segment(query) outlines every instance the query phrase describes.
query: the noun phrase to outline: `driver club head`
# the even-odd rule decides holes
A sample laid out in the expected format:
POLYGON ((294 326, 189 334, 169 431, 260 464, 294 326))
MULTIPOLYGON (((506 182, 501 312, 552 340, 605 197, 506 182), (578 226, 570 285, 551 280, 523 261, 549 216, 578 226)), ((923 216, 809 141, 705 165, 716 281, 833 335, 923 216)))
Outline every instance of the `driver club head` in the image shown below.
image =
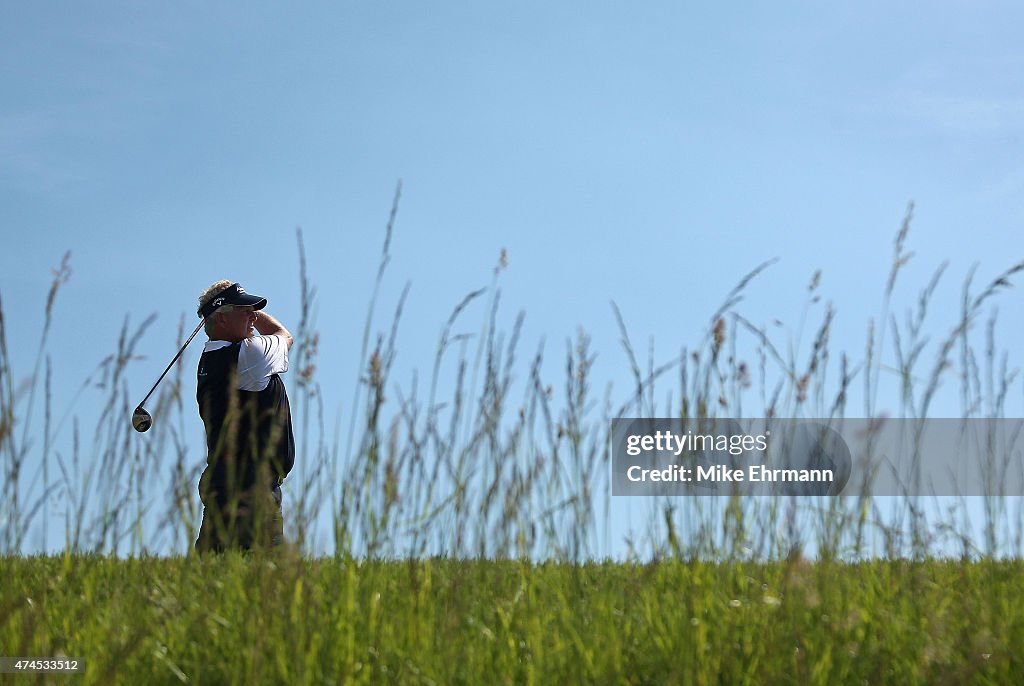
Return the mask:
POLYGON ((132 424, 134 429, 138 432, 145 432, 151 428, 153 422, 152 417, 149 412, 140 405, 134 411, 132 415, 132 424))

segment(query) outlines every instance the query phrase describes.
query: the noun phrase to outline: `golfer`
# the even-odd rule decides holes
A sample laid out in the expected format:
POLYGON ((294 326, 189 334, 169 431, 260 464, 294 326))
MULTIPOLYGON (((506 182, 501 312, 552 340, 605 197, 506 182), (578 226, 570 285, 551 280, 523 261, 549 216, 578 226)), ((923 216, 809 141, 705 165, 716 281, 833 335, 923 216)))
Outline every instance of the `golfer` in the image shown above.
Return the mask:
POLYGON ((207 437, 208 461, 198 487, 204 507, 202 524, 195 546, 198 552, 219 552, 229 549, 265 549, 283 542, 283 528, 281 484, 294 465, 294 442, 288 397, 280 375, 288 370, 288 351, 294 341, 289 331, 276 319, 262 311, 268 300, 248 293, 238 283, 222 280, 213 284, 200 295, 198 313, 204 320, 208 339, 198 365, 197 400, 207 437))

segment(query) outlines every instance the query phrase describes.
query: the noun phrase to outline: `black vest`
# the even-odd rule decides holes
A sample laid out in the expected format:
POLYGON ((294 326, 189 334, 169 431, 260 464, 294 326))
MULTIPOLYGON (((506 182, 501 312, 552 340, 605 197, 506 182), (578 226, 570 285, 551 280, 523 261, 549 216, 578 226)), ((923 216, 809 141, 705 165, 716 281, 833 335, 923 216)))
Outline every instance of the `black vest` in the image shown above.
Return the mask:
POLYGON ((204 504, 224 505, 234 498, 243 497, 253 486, 274 487, 294 466, 295 452, 290 407, 284 384, 276 373, 271 376, 267 388, 258 392, 237 390, 237 368, 240 342, 219 349, 203 353, 199 362, 197 381, 197 399, 200 413, 205 425, 208 449, 207 466, 200 481, 200 493, 204 504))

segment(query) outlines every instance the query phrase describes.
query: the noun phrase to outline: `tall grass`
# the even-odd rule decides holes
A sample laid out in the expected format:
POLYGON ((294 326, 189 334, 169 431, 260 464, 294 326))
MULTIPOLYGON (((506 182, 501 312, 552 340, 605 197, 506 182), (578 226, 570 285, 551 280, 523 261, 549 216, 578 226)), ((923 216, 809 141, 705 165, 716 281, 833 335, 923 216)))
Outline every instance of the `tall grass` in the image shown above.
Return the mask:
POLYGON ((375 331, 379 293, 387 272, 401 189, 396 190, 363 331, 351 413, 336 427, 329 426, 318 376, 317 294, 307 269, 302 233, 297 234, 301 303, 289 382, 301 465, 288 482, 292 544, 271 556, 152 557, 153 551, 189 552, 198 519, 198 465, 187 441, 195 415, 182 366, 165 380, 150 409, 160 423, 143 441, 129 427, 133 391, 126 381, 152 317, 133 327, 126 319, 112 352, 84 384, 107 393, 95 428, 53 416, 46 341, 54 300, 71 273, 67 258, 54 274, 37 360, 25 386, 15 381, 0 300, 0 465, 5 479, 0 547, 0 654, 73 655, 87 659, 86 682, 309 683, 369 682, 430 683, 546 682, 725 683, 932 683, 969 680, 1004 682, 1022 672, 1014 649, 1023 637, 1018 565, 1020 518, 1001 499, 986 499, 981 543, 962 501, 938 519, 919 498, 882 503, 865 491, 852 499, 648 499, 645 531, 630 533, 624 560, 601 560, 611 525, 609 424, 617 416, 724 417, 754 416, 844 418, 856 383, 862 386, 863 417, 876 418, 888 388, 881 375, 892 359, 902 415, 914 420, 928 418, 942 383, 957 382, 964 417, 1003 417, 1016 374, 996 345, 994 314, 976 345, 978 322, 1024 267, 1017 263, 977 290, 968 274, 954 320, 934 343, 928 336, 942 265, 904 316, 894 316, 912 216, 909 210, 895 240, 879 318, 869 323, 863 361, 831 350, 835 308, 820 305, 820 272, 811 277, 806 312, 822 311, 806 347, 741 314, 736 306, 772 265, 757 266, 713 309, 697 339, 671 359, 639 358, 624 313, 613 307, 634 386, 624 398, 594 389, 596 353, 582 330, 566 347, 560 381, 549 381, 544 348, 521 355, 522 314, 502 328, 499 258, 491 283, 456 302, 440 333, 426 385, 393 378, 407 288, 393 305, 389 327, 375 331), (28 535, 56 498, 67 503, 63 555, 23 558, 28 535), (316 559, 308 554, 325 529, 332 538, 329 557, 316 559), (474 308, 484 312, 473 336, 462 334, 474 308), (170 475, 170 485, 153 494, 153 474, 170 475), (55 435, 70 423, 71 440, 56 444, 55 435), (43 426, 32 417, 42 391, 43 426), (667 386, 673 389, 663 410, 657 400, 667 386))
MULTIPOLYGON (((1016 374, 996 345, 994 316, 986 323, 982 347, 973 342, 986 308, 1024 267, 1017 263, 977 290, 969 273, 948 332, 936 341, 929 318, 944 266, 939 267, 906 315, 891 314, 900 274, 909 260, 910 210, 896 236, 879 319, 869 323, 863 361, 831 350, 835 307, 821 304, 820 271, 811 277, 805 314, 820 310, 820 321, 801 324, 815 334, 805 346, 739 312, 736 306, 772 265, 765 262, 744 276, 710 315, 699 339, 669 360, 639 359, 623 313, 612 304, 634 389, 622 398, 594 389, 595 351, 583 330, 565 349, 561 382, 549 379, 543 346, 524 359, 521 355, 522 312, 506 332, 500 322, 502 256, 487 287, 472 291, 453 307, 437 342, 426 385, 392 378, 407 287, 396 302, 387 329, 374 333, 380 289, 386 278, 401 189, 395 194, 364 325, 353 400, 346 417, 330 428, 317 373, 319 336, 315 328, 316 292, 308 273, 302 234, 297 234, 300 306, 290 382, 301 462, 289 484, 291 535, 301 550, 322 549, 325 532, 335 553, 374 556, 528 557, 579 561, 608 550, 600 544, 610 530, 608 422, 617 416, 714 417, 814 417, 836 422, 850 415, 848 401, 859 380, 864 406, 852 416, 878 417, 879 396, 886 388, 885 408, 898 401, 900 415, 915 420, 927 419, 941 385, 956 382, 964 418, 1001 418, 1016 374), (665 386, 675 387, 663 407, 655 399, 665 386), (472 310, 484 312, 479 324, 465 321, 472 310), (886 369, 896 384, 880 385, 886 369)), ((189 451, 195 413, 183 365, 165 380, 151 405, 159 428, 141 439, 124 419, 134 405, 127 372, 139 363, 138 344, 153 318, 132 326, 126 319, 111 353, 82 386, 107 392, 95 427, 82 427, 75 418, 53 421, 47 340, 54 300, 71 273, 66 256, 51 285, 37 359, 24 387, 16 387, 0 310, 0 452, 7 491, 2 551, 21 552, 31 529, 57 499, 65 501, 65 545, 73 551, 137 553, 188 549, 199 510, 194 484, 202 466, 189 451), (152 475, 170 473, 169 487, 154 493, 152 475), (71 441, 54 441, 70 422, 71 441), (41 405, 45 416, 42 428, 32 415, 41 405)), ((670 500, 648 504, 648 530, 631 543, 637 554, 717 556, 750 550, 764 557, 790 556, 809 546, 817 553, 852 557, 879 552, 870 541, 883 536, 887 555, 928 554, 921 545, 936 533, 915 501, 900 502, 902 521, 883 516, 866 490, 855 504, 846 498, 820 502, 670 500), (811 508, 820 521, 808 528, 797 507, 811 508)), ((987 502, 985 551, 994 554, 1008 542, 996 535, 1007 514, 1000 501, 987 502)))

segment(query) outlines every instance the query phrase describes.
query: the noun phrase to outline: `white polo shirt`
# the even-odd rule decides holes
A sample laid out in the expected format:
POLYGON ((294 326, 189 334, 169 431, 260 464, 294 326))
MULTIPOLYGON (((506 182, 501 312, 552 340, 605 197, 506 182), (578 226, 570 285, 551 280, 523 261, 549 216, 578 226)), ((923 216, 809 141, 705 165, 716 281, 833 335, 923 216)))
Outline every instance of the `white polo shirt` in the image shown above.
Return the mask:
MULTIPOLYGON (((238 390, 259 392, 267 388, 270 378, 273 374, 285 373, 288 369, 288 347, 284 337, 275 335, 249 337, 241 342, 238 360, 238 390)), ((232 345, 231 341, 211 340, 204 345, 204 352, 208 352, 232 345)))

